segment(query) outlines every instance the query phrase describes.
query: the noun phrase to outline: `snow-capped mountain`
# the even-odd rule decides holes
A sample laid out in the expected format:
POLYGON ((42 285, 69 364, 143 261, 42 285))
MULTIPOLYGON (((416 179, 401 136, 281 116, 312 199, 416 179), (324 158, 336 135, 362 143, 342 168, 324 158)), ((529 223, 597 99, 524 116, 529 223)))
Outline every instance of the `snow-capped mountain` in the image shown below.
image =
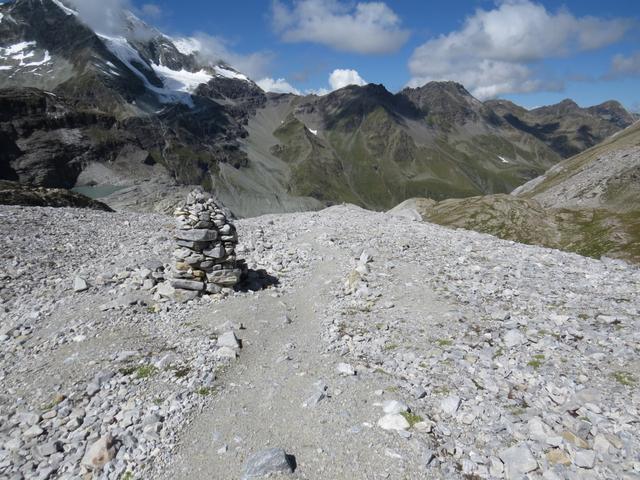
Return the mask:
POLYGON ((0 109, 3 113, 0 128, 0 172, 2 177, 40 185, 70 188, 79 182, 100 183, 106 178, 126 184, 157 178, 172 178, 185 183, 210 183, 210 171, 222 163, 238 167, 246 163, 246 155, 239 147, 239 140, 248 135, 244 129, 249 114, 265 101, 265 93, 246 76, 222 62, 204 60, 195 41, 183 39, 177 41, 143 22, 130 12, 124 12, 119 32, 99 32, 86 25, 71 5, 57 0, 17 0, 0 5, 0 109), (88 174, 94 164, 102 162, 97 171, 104 172, 104 162, 117 162, 119 174, 88 174))
MULTIPOLYGON (((198 45, 187 39, 176 41, 145 23, 128 11, 122 12, 122 30, 116 34, 94 31, 84 24, 74 9, 58 0, 19 0, 0 6, 0 86, 29 86, 51 90, 71 90, 75 97, 82 93, 81 83, 88 83, 93 90, 98 85, 117 91, 128 103, 136 101, 143 106, 156 108, 160 105, 179 103, 195 107, 194 96, 198 87, 221 78, 246 82, 254 86, 251 80, 222 62, 205 62, 198 54, 198 45)), ((113 102, 112 95, 108 95, 107 102, 113 102)))

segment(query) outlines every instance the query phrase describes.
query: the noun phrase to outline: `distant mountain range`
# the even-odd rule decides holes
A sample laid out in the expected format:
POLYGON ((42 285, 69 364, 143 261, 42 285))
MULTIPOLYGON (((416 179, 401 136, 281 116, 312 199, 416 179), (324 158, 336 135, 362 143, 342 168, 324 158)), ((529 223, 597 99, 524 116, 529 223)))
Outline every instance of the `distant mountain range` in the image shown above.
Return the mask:
POLYGON ((124 11, 122 34, 102 35, 83 24, 74 10, 58 0, 18 0, 0 5, 0 178, 49 187, 99 186, 120 189, 104 200, 112 206, 146 210, 169 207, 172 198, 180 198, 187 185, 202 184, 238 216, 316 208, 339 202, 351 202, 371 209, 386 209, 410 197, 449 198, 508 192, 543 173, 562 159, 589 148, 631 124, 636 119, 614 100, 585 109, 570 101, 529 111, 504 100, 480 102, 459 84, 439 81, 393 94, 380 85, 350 86, 323 96, 302 96, 265 93, 253 81, 224 63, 203 59, 196 43, 169 37, 124 11))
POLYGON ((515 241, 562 249, 594 257, 605 255, 640 263, 640 121, 615 134, 604 142, 556 165, 544 174, 518 188, 510 195, 500 194, 439 201, 423 198, 410 199, 395 207, 392 212, 405 215, 415 211, 425 220, 447 226, 474 230, 515 241))

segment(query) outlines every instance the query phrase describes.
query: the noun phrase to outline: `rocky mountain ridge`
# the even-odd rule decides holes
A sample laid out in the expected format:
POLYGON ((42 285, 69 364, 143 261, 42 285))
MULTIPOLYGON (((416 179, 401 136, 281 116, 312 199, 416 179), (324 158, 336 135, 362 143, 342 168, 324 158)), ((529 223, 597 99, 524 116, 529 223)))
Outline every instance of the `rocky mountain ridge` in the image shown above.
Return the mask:
POLYGON ((410 199, 392 209, 399 214, 410 215, 413 211, 417 218, 456 228, 463 228, 492 234, 505 239, 567 250, 594 257, 605 255, 621 258, 634 262, 640 262, 640 131, 640 122, 615 134, 604 142, 556 165, 544 174, 514 190, 511 195, 492 195, 439 201, 428 199, 410 199))

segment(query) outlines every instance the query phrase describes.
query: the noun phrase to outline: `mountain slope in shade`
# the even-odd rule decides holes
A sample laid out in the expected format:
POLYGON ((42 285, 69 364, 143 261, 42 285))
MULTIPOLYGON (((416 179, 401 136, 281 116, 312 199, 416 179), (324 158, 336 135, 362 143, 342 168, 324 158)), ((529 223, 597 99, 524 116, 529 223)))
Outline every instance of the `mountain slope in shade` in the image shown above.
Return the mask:
POLYGON ((599 257, 603 255, 621 258, 634 262, 640 262, 640 123, 636 123, 599 145, 560 163, 541 176, 515 190, 512 195, 492 195, 462 199, 450 199, 439 202, 428 199, 414 199, 404 202, 391 210, 395 214, 417 212, 424 220, 447 226, 478 231, 515 241, 571 251, 589 256, 599 257))
MULTIPOLYGON (((0 178, 51 187, 100 186, 106 191, 118 190, 104 200, 119 208, 149 209, 167 190, 177 197, 184 185, 201 184, 239 216, 320 208, 336 202, 349 202, 373 209, 386 209, 411 196, 425 196, 441 199, 510 191, 561 161, 563 153, 546 139, 518 127, 454 82, 438 82, 392 94, 381 85, 349 86, 322 97, 266 94, 254 82, 225 64, 203 59, 197 41, 171 38, 125 11, 119 34, 97 32, 84 25, 74 10, 58 0, 18 0, 0 5, 0 148, 0 178)), ((614 105, 596 107, 589 115, 615 132, 626 121, 622 113, 616 117, 614 105)), ((578 135, 569 124, 563 131, 578 135)), ((544 118, 565 113, 549 111, 544 118)))
POLYGON ((598 105, 586 108, 581 108, 569 98, 557 104, 528 110, 518 106, 507 100, 491 100, 484 103, 490 108, 513 126, 538 138, 563 157, 567 158, 576 154, 601 142, 614 133, 632 124, 636 120, 618 101, 608 101, 598 105))

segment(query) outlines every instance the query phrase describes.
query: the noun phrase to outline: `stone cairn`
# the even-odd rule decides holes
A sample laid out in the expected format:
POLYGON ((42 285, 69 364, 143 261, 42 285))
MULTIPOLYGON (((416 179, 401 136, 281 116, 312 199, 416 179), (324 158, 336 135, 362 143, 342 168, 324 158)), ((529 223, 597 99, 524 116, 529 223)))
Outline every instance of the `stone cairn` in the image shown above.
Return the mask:
POLYGON ((210 293, 220 293, 223 287, 232 287, 238 283, 246 267, 244 261, 236 259, 237 232, 233 224, 229 222, 224 212, 219 208, 211 197, 200 191, 193 191, 188 195, 186 205, 174 211, 177 227, 175 235, 177 247, 173 254, 176 261, 172 270, 171 286, 175 289, 210 293))

